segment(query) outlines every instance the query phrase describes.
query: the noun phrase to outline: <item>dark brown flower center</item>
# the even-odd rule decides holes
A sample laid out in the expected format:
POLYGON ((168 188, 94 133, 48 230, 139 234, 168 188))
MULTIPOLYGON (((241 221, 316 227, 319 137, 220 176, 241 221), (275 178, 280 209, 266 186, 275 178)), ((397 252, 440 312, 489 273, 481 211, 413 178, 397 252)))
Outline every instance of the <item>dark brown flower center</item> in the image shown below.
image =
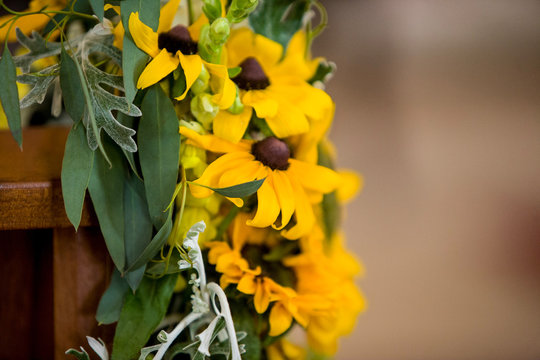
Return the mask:
POLYGON ((259 63, 256 59, 252 57, 248 57, 239 65, 242 69, 239 75, 232 79, 238 86, 240 88, 244 90, 260 90, 264 89, 270 85, 270 82, 264 71, 259 63))
POLYGON ((274 137, 270 137, 255 143, 252 146, 251 152, 255 157, 255 159, 274 170, 287 170, 289 166, 290 150, 286 143, 274 137))
POLYGON ((178 25, 166 32, 158 34, 158 47, 161 49, 165 49, 172 54, 176 54, 177 51, 181 51, 182 54, 187 55, 191 55, 196 53, 198 48, 197 46, 197 42, 193 41, 190 35, 188 29, 182 25, 178 25))

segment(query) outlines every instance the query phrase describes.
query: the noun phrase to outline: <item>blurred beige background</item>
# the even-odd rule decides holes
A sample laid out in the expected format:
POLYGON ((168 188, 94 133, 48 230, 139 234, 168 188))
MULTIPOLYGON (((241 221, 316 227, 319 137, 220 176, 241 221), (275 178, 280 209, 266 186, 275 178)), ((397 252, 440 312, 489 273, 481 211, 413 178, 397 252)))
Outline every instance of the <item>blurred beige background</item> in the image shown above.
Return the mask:
POLYGON ((338 71, 327 88, 337 103, 337 114, 331 137, 337 144, 340 166, 354 168, 364 174, 367 183, 363 192, 349 207, 345 224, 349 245, 361 258, 367 270, 365 277, 359 283, 369 302, 369 308, 359 319, 356 331, 342 342, 339 359, 540 359, 540 1, 424 1, 416 0, 374 1, 330 0, 325 2, 329 15, 330 26, 315 43, 314 55, 323 55, 338 64, 338 71))

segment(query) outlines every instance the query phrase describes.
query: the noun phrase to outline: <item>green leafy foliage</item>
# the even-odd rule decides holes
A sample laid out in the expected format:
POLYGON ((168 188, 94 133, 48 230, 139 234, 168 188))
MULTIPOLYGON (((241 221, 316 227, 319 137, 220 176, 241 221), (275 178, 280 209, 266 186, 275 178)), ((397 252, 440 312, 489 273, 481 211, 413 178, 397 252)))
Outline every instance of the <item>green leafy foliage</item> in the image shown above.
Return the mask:
POLYGON ((119 320, 125 296, 128 291, 129 287, 126 281, 121 276, 120 272, 115 268, 111 277, 111 281, 108 288, 102 296, 99 303, 96 315, 96 320, 101 324, 111 324, 119 320))
MULTIPOLYGON (((339 227, 341 220, 341 208, 338 202, 337 197, 335 192, 323 195, 322 207, 323 213, 323 220, 325 236, 327 240, 331 240, 335 232, 339 227)), ((318 164, 333 169, 335 168, 331 156, 325 147, 319 144, 318 149, 318 164)))
MULTIPOLYGON (((83 118, 86 102, 85 104, 84 94, 78 74, 77 65, 71 56, 62 47, 61 54, 60 81, 64 103, 66 110, 73 120, 73 121, 77 122, 83 118)), ((37 88, 34 84, 32 91, 37 88)), ((49 79, 53 77, 51 76, 45 79, 49 79)), ((42 94, 46 94, 46 90, 42 94)), ((23 100, 23 102, 27 97, 27 95, 23 100)))
POLYGON ((254 31, 259 34, 263 35, 279 43, 286 49, 289 42, 292 37, 302 26, 304 17, 310 6, 312 0, 259 0, 259 6, 249 16, 249 22, 254 31))
POLYGON ((165 314, 173 292, 177 277, 176 275, 168 275, 158 279, 152 279, 144 277, 138 289, 134 294, 130 292, 126 295, 125 301, 116 330, 113 346, 112 360, 128 360, 137 357, 140 350, 146 343, 155 329, 163 318, 165 314))
POLYGON ((165 223, 167 215, 165 211, 171 200, 176 186, 178 175, 179 149, 180 144, 179 125, 174 106, 166 94, 162 91, 160 86, 156 84, 149 89, 142 101, 141 108, 143 112, 138 129, 139 156, 148 203, 148 209, 154 225, 158 230, 165 223))
POLYGON ((129 16, 134 12, 138 12, 141 21, 153 29, 157 30, 159 16, 160 4, 160 0, 124 0, 120 2, 122 22, 125 31, 123 42, 123 52, 122 63, 125 91, 125 95, 128 101, 132 102, 137 92, 136 83, 145 66, 148 59, 148 55, 136 46, 129 32, 129 16))
MULTIPOLYGON (((195 341, 190 341, 177 344, 168 351, 165 357, 166 360, 172 360, 177 355, 181 353, 189 354, 191 360, 204 360, 209 358, 202 353, 198 351, 198 348, 201 343, 200 339, 195 341)), ((209 353, 212 355, 223 355, 228 359, 230 352, 230 346, 228 341, 224 341, 223 343, 216 343, 215 341, 220 331, 226 328, 226 323, 224 318, 220 316, 217 320, 211 336, 210 342, 209 353)))
POLYGON ((72 128, 67 138, 62 165, 61 179, 62 191, 66 213, 73 226, 77 229, 80 223, 84 200, 90 177, 92 170, 94 159, 94 153, 89 149, 86 139, 85 128, 80 124, 75 124, 72 128))
MULTIPOLYGON (((17 76, 17 82, 25 84, 31 85, 31 88, 25 96, 21 99, 20 106, 22 108, 26 108, 36 103, 41 104, 46 97, 48 88, 52 85, 58 74, 60 69, 60 65, 56 64, 39 71, 33 75, 25 74, 17 76)), ((83 106, 82 110, 84 110, 83 106)))
POLYGON ((109 157, 111 164, 111 168, 101 152, 95 153, 94 164, 92 171, 88 188, 105 242, 112 259, 115 265, 119 271, 123 272, 125 264, 124 225, 124 207, 125 165, 121 151, 116 147, 111 145, 109 141, 105 141, 104 145, 109 157))
POLYGON ((255 327, 253 315, 250 312, 249 308, 245 306, 245 304, 230 301, 231 312, 234 320, 235 328, 238 331, 244 331, 247 335, 242 341, 245 347, 245 352, 242 356, 242 360, 259 360, 261 357, 262 347, 260 339, 255 327))
POLYGON ((107 73, 99 69, 93 65, 90 59, 90 55, 97 53, 105 54, 115 63, 121 65, 121 54, 119 50, 112 45, 112 36, 106 36, 100 35, 98 31, 90 30, 79 45, 79 50, 82 70, 87 81, 91 106, 94 110, 95 119, 91 118, 89 111, 85 112, 84 122, 87 127, 87 133, 89 146, 94 150, 98 148, 98 138, 102 129, 122 148, 131 152, 137 151, 137 146, 135 142, 131 137, 136 134, 134 130, 126 127, 116 120, 112 113, 113 110, 117 110, 131 116, 140 116, 141 112, 136 106, 132 104, 124 97, 113 94, 102 87, 103 84, 123 92, 122 80, 122 76, 118 76, 107 73), (95 120, 96 134, 94 127, 91 123, 95 120))
MULTIPOLYGON (((151 241, 152 237, 152 223, 150 218, 143 182, 134 175, 130 173, 125 183, 124 192, 124 238, 126 253, 126 260, 127 264, 134 262, 142 253, 151 241)), ((132 271, 126 274, 126 279, 132 290, 136 290, 144 274, 144 265, 139 268, 132 271)))
MULTIPOLYGON (((69 4, 62 11, 70 11, 72 5, 73 7, 73 11, 81 13, 85 13, 88 14, 92 12, 92 8, 88 0, 78 0, 74 1, 69 1, 69 4)), ((61 13, 54 15, 53 20, 49 21, 45 27, 42 33, 48 33, 54 29, 57 23, 58 23, 65 18, 66 14, 61 13)))
POLYGON ((150 262, 147 267, 146 273, 155 276, 160 276, 164 274, 171 274, 178 273, 182 271, 178 266, 178 261, 183 259, 178 251, 173 251, 168 261, 150 262))
POLYGON ((226 197, 235 198, 240 198, 249 196, 255 193, 262 185, 266 178, 263 179, 255 180, 248 182, 228 187, 220 188, 214 188, 196 183, 190 182, 191 185, 201 186, 212 190, 226 197))
POLYGON ((104 11, 104 0, 89 0, 90 3, 94 13, 100 21, 101 22, 103 21, 104 11))
POLYGON ((162 248, 166 241, 172 229, 172 211, 169 210, 167 218, 164 224, 141 254, 137 257, 133 263, 128 263, 126 269, 129 272, 139 268, 145 264, 156 255, 157 252, 162 248))
POLYGON ((22 150, 22 134, 20 113, 18 92, 16 82, 16 72, 15 63, 6 44, 0 61, 0 74, 2 74, 2 81, 0 81, 0 99, 5 114, 7 118, 9 127, 14 138, 22 150))
MULTIPOLYGON (((13 59, 16 66, 21 68, 23 73, 28 73, 31 69, 31 64, 38 60, 60 54, 62 44, 57 42, 47 42, 38 32, 34 31, 32 32, 30 37, 26 36, 18 27, 16 30, 16 35, 18 42, 26 48, 28 52, 13 59)), ((78 40, 76 41, 70 41, 71 45, 75 45, 78 40)))

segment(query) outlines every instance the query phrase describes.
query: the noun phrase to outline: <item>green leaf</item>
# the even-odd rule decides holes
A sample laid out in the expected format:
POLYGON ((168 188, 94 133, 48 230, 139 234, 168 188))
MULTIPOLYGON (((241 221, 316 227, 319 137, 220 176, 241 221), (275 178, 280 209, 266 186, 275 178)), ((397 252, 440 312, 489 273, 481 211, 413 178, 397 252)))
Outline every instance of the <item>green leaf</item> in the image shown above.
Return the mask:
POLYGON ((100 22, 103 22, 104 10, 104 0, 89 0, 93 10, 94 14, 96 15, 100 22))
POLYGON ((119 320, 125 296, 128 291, 129 287, 125 280, 121 277, 120 272, 116 269, 114 269, 109 286, 102 296, 97 309, 96 320, 101 324, 111 324, 119 320))
POLYGON ((90 360, 89 356, 85 350, 81 347, 82 352, 80 352, 72 348, 66 351, 65 354, 74 356, 79 360, 90 360))
POLYGON ((18 91, 16 83, 16 70, 14 62, 6 43, 3 54, 0 60, 0 74, 2 74, 2 81, 0 81, 0 101, 7 118, 10 129, 13 137, 22 150, 22 135, 20 109, 18 91))
MULTIPOLYGON (((246 352, 242 356, 242 360, 259 360, 261 357, 262 348, 260 339, 257 333, 254 322, 254 318, 249 309, 244 303, 231 302, 230 303, 231 311, 234 322, 234 326, 237 332, 243 331, 248 335, 241 340, 245 347, 246 352)), ((258 317, 259 321, 263 320, 259 317, 258 317)))
POLYGON ((144 250, 140 256, 131 264, 127 264, 127 271, 129 272, 139 268, 145 264, 156 255, 157 252, 162 248, 166 241, 172 229, 172 211, 169 209, 167 218, 164 224, 158 232, 152 239, 150 243, 144 250))
MULTIPOLYGON (((53 83, 61 69, 59 64, 52 65, 52 66, 45 68, 34 74, 24 74, 17 76, 17 82, 24 84, 31 85, 30 89, 25 96, 21 99, 20 106, 22 108, 26 108, 34 104, 42 104, 48 92, 48 89, 53 83)), ((84 98, 79 99, 84 103, 84 98)), ((84 107, 79 110, 83 111, 84 107)))
MULTIPOLYGON (((133 152, 126 151, 125 149, 122 149, 125 157, 127 159, 131 169, 136 176, 142 181, 142 177, 136 163, 135 157, 133 152)), ((135 128, 135 119, 121 112, 117 114, 117 120, 123 125, 129 128, 135 128)))
POLYGON ((101 230, 103 235, 110 255, 115 265, 119 271, 123 272, 126 258, 125 254, 124 237, 124 188, 126 179, 125 176, 126 170, 122 154, 119 148, 110 144, 110 141, 105 141, 104 146, 109 156, 112 168, 110 168, 102 153, 95 153, 94 163, 88 187, 101 230))
POLYGON ((228 70, 228 74, 230 78, 233 78, 240 74, 240 73, 242 70, 242 68, 238 66, 237 67, 229 68, 228 70))
MULTIPOLYGON (((26 36, 19 28, 16 28, 16 36, 19 43, 29 50, 29 51, 19 56, 13 58, 16 66, 22 68, 23 73, 27 73, 30 72, 31 64, 36 61, 41 59, 60 54, 62 48, 62 44, 58 42, 47 42, 38 32, 34 31, 32 32, 30 37, 26 36)), ((75 45, 75 40, 69 43, 75 45)))
POLYGON ((263 35, 279 43, 286 49, 289 42, 292 37, 302 26, 304 17, 310 7, 310 0, 259 0, 259 6, 249 16, 249 22, 254 31, 259 34, 263 35))
POLYGON ((146 273, 151 275, 160 276, 164 274, 171 274, 178 273, 182 271, 178 265, 178 261, 183 260, 179 252, 173 250, 168 262, 163 261, 155 262, 150 262, 147 267, 146 273))
MULTIPOLYGON (((341 208, 337 199, 336 193, 332 192, 323 196, 322 206, 324 230, 326 238, 329 242, 331 240, 336 230, 338 229, 341 222, 341 208)), ((334 164, 331 156, 323 145, 319 144, 318 149, 318 164, 329 168, 334 169, 334 164)))
MULTIPOLYGON (((143 182, 133 174, 129 174, 128 178, 125 183, 124 192, 124 237, 126 256, 126 263, 131 264, 141 255, 152 239, 152 224, 148 210, 143 182)), ((132 290, 136 290, 141 280, 146 267, 142 266, 126 274, 126 279, 132 290)))
POLYGON ((150 87, 142 101, 141 108, 143 112, 139 125, 138 132, 139 156, 148 203, 148 207, 154 226, 158 229, 162 227, 167 215, 165 211, 171 200, 175 189, 178 176, 179 148, 180 144, 179 125, 174 106, 166 94, 162 91, 160 86, 157 84, 150 87))
POLYGON ((252 195, 261 187, 266 178, 263 179, 255 180, 248 182, 228 187, 220 188, 214 188, 193 182, 189 182, 190 184, 204 187, 212 190, 226 197, 235 198, 240 198, 252 195))
POLYGON ((88 84, 89 96, 89 101, 94 112, 95 121, 89 111, 85 112, 84 122, 87 127, 87 134, 90 147, 94 150, 99 146, 101 128, 122 148, 130 152, 137 152, 137 146, 131 136, 135 135, 135 131, 122 125, 111 113, 116 110, 131 116, 140 116, 142 111, 124 97, 115 95, 104 89, 103 84, 124 92, 122 76, 118 76, 107 73, 94 66, 89 57, 95 53, 101 53, 107 56, 114 62, 120 66, 122 53, 112 45, 113 36, 103 36, 91 30, 80 43, 78 53, 80 53, 82 70, 88 84))
POLYGON ((132 102, 137 92, 136 84, 138 79, 144 68, 148 59, 148 55, 136 46, 129 32, 129 16, 134 12, 138 12, 141 21, 156 31, 158 26, 160 4, 160 0, 125 0, 120 3, 122 21, 125 31, 123 43, 123 49, 122 66, 126 99, 130 102, 132 102))
POLYGON ((84 114, 86 104, 84 98, 84 94, 78 74, 77 66, 72 57, 68 55, 64 48, 62 48, 61 53, 60 82, 62 90, 62 96, 66 110, 75 123, 81 120, 84 114))
POLYGON ((66 213, 70 221, 77 230, 80 223, 84 200, 90 177, 92 170, 94 159, 94 153, 88 146, 84 126, 76 123, 72 128, 67 138, 62 165, 61 178, 62 192, 66 213))
POLYGON ((168 307, 177 279, 177 275, 169 275, 158 279, 144 278, 135 294, 128 292, 116 329, 113 346, 112 360, 128 360, 136 357, 164 316, 168 307))

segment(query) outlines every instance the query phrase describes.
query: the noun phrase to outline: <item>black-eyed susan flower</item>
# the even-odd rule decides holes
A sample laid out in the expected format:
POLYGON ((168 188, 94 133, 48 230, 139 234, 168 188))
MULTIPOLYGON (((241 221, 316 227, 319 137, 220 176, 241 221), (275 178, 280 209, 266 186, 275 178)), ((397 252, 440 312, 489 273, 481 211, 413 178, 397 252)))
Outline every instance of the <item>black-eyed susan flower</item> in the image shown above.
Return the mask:
POLYGON ((239 114, 234 114, 228 111, 220 111, 214 120, 213 129, 215 135, 232 142, 238 142, 243 136, 253 112, 260 118, 265 119, 269 127, 278 138, 283 138, 308 132, 311 123, 325 122, 333 111, 333 103, 330 97, 324 91, 310 85, 307 81, 314 73, 320 60, 307 60, 305 56, 305 36, 301 31, 293 37, 284 56, 283 46, 246 28, 233 31, 227 44, 227 67, 240 67, 241 71, 233 80, 237 85, 240 91, 240 97, 244 107, 243 111, 239 114))
POLYGON ((148 87, 158 82, 177 68, 179 64, 183 67, 186 83, 186 90, 179 96, 175 99, 182 100, 186 95, 188 90, 200 74, 202 67, 202 59, 196 54, 197 50, 197 43, 193 41, 187 27, 180 25, 171 28, 172 22, 180 1, 181 0, 171 0, 161 8, 158 28, 157 32, 145 24, 140 20, 138 12, 132 13, 129 19, 129 30, 134 41, 137 46, 153 58, 140 75, 136 86, 141 89, 148 87))
MULTIPOLYGON (((185 127, 180 127, 180 133, 189 139, 188 143, 216 153, 225 153, 207 166, 203 174, 190 188, 194 197, 202 198, 210 196, 214 191, 206 187, 219 188, 232 186, 259 179, 266 179, 257 192, 258 207, 253 219, 246 221, 248 225, 262 228, 271 226, 277 230, 282 230, 281 234, 288 239, 296 239, 308 233, 315 223, 315 219, 312 204, 320 201, 323 194, 334 191, 341 182, 340 176, 329 168, 296 160, 291 157, 290 149, 285 142, 274 137, 270 137, 258 142, 244 140, 236 144, 221 139, 213 135, 201 135, 194 131, 185 127)), ((243 204, 241 199, 231 199, 238 207, 243 204)))

